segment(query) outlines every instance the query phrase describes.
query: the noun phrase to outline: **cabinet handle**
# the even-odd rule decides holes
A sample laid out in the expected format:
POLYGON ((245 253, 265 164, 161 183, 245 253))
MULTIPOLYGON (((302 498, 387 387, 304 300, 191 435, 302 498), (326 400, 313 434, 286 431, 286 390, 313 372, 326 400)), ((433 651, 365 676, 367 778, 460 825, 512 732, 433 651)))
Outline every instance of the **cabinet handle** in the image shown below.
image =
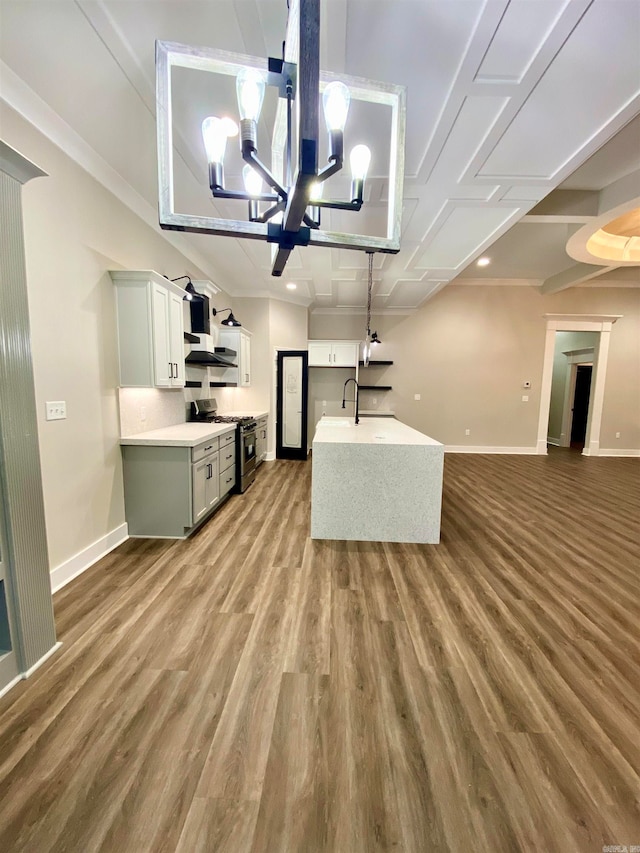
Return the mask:
POLYGON ((178 364, 176 363, 174 363, 175 369, 175 374, 173 378, 178 378, 179 376, 178 368, 178 364))
POLYGON ((205 447, 204 450, 207 451, 212 449, 213 445, 212 445, 205 447))
POLYGON ((169 379, 174 378, 173 375, 173 366, 171 362, 169 362, 169 379))

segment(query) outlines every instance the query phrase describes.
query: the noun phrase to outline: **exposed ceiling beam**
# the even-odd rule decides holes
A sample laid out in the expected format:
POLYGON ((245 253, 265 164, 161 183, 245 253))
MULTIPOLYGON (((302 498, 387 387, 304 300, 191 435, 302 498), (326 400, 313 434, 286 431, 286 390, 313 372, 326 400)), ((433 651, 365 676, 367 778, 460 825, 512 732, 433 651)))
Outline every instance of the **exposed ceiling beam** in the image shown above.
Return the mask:
POLYGON ((546 294, 555 293, 597 277, 616 269, 616 266, 602 267, 594 267, 594 265, 583 263, 579 263, 565 270, 546 279, 541 286, 541 293, 546 294))

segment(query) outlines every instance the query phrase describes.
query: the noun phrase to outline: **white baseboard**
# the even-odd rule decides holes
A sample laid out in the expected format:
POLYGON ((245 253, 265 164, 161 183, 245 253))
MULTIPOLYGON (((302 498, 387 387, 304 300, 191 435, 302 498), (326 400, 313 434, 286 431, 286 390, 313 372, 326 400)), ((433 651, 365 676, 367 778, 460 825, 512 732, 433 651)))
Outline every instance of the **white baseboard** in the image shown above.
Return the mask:
POLYGON ((538 452, 536 447, 510 447, 488 446, 461 446, 445 445, 445 452, 450 453, 492 454, 536 455, 538 452))
POLYGON ((58 642, 46 653, 31 667, 20 675, 22 679, 27 679, 40 667, 62 646, 62 642, 58 642))
POLYGON ((274 461, 276 458, 275 450, 274 452, 267 452, 264 461, 274 461))
POLYGON ((47 652, 31 667, 27 671, 20 673, 0 690, 0 698, 6 694, 22 680, 24 680, 28 678, 40 667, 62 646, 62 642, 58 642, 47 652))
POLYGON ((11 681, 6 684, 0 691, 0 699, 6 694, 17 684, 23 679, 23 675, 18 675, 11 681))
POLYGON ((51 585, 52 593, 56 592, 116 547, 128 539, 128 525, 124 523, 108 533, 51 571, 51 585))
POLYGON ((547 439, 547 444, 554 446, 562 446, 561 441, 560 439, 554 438, 548 436, 547 439))
POLYGON ((598 456, 621 457, 640 457, 640 449, 616 449, 618 448, 606 449, 600 448, 598 456))

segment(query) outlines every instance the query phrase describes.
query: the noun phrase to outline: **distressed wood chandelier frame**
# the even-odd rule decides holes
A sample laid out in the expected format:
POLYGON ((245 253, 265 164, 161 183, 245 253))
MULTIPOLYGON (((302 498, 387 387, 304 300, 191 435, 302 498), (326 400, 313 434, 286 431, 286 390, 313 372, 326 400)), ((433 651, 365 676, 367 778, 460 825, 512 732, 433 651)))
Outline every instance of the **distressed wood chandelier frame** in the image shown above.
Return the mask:
POLYGON ((396 253, 400 250, 406 111, 405 87, 319 71, 320 0, 291 0, 282 59, 262 59, 229 52, 162 41, 156 41, 156 89, 159 198, 159 222, 162 229, 262 240, 273 244, 272 275, 281 276, 292 249, 298 246, 312 245, 371 252, 396 253), (277 85, 280 94, 272 138, 271 169, 267 169, 243 144, 243 157, 269 184, 270 192, 256 197, 215 187, 210 169, 209 180, 214 197, 249 199, 252 214, 248 221, 217 218, 176 212, 174 206, 174 154, 172 116, 172 70, 177 67, 235 76, 245 68, 256 69, 265 75, 268 85, 277 85), (359 210, 362 203, 362 186, 358 203, 316 200, 310 201, 311 188, 316 181, 322 181, 341 167, 343 158, 318 171, 319 97, 329 83, 339 80, 347 85, 352 99, 391 107, 387 232, 385 237, 327 231, 320 227, 319 207, 359 210), (291 110, 294 99, 297 106, 298 156, 293 177, 291 159, 291 110), (269 202, 271 206, 262 216, 257 214, 257 201, 269 202), (268 220, 276 210, 282 212, 282 224, 268 220))

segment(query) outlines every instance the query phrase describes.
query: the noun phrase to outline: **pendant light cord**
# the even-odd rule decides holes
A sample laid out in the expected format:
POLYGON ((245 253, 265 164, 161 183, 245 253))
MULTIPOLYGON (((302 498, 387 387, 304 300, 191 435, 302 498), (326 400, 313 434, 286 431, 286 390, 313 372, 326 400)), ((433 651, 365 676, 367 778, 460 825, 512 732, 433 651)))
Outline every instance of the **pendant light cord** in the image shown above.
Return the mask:
POLYGON ((370 325, 371 307, 373 266, 373 253, 369 251, 368 256, 368 291, 367 314, 367 319, 366 336, 370 336, 370 325))

